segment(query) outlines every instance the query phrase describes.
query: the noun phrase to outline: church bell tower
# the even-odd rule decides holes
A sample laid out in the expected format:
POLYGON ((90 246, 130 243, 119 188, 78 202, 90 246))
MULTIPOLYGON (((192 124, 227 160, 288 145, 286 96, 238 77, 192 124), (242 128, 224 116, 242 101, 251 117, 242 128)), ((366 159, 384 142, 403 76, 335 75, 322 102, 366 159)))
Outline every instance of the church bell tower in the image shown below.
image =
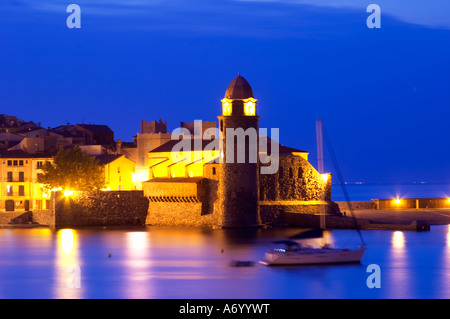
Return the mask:
POLYGON ((222 100, 222 115, 218 116, 220 133, 222 137, 220 152, 219 179, 218 191, 219 203, 219 225, 224 228, 247 227, 261 226, 259 207, 259 158, 258 154, 259 128, 259 117, 256 111, 257 100, 253 97, 252 87, 240 74, 231 81, 222 100))

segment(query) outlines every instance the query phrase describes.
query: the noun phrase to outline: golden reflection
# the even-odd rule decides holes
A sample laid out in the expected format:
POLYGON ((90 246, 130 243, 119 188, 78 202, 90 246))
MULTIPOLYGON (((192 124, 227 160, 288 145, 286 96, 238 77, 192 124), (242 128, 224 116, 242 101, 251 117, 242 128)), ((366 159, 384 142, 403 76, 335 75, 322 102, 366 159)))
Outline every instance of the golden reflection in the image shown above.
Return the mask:
POLYGON ((404 235, 402 231, 396 231, 393 233, 392 242, 393 246, 397 248, 403 248, 405 243, 404 235))
POLYGON ((51 229, 47 228, 34 228, 30 229, 26 229, 27 233, 31 233, 34 236, 42 236, 47 238, 47 237, 51 235, 52 231, 51 229))
POLYGON ((56 298, 60 299, 65 298, 82 298, 81 294, 83 286, 82 279, 82 273, 83 269, 81 267, 78 255, 78 243, 77 232, 72 229, 62 229, 57 232, 57 247, 56 272, 57 276, 56 279, 57 283, 56 290, 56 298))
POLYGON ((400 231, 392 231, 391 243, 390 256, 388 265, 389 269, 386 280, 397 289, 388 291, 388 298, 411 298, 411 282, 412 284, 410 269, 410 263, 407 252, 405 236, 404 232, 400 231))
POLYGON ((449 247, 450 247, 450 223, 447 227, 446 242, 446 246, 449 247))
POLYGON ((442 295, 447 296, 450 294, 450 272, 448 271, 450 268, 450 225, 447 225, 446 234, 446 245, 443 249, 442 256, 442 277, 439 281, 442 287, 441 286, 442 295))
POLYGON ((71 229, 64 229, 59 232, 59 241, 65 255, 70 255, 73 249, 75 241, 75 232, 71 229))
POLYGON ((127 268, 128 280, 129 281, 125 288, 126 297, 131 299, 140 298, 151 298, 153 293, 152 284, 149 280, 152 276, 152 267, 153 263, 151 260, 151 250, 149 236, 149 232, 128 232, 126 235, 126 260, 125 264, 127 268))
POLYGON ((127 238, 128 246, 131 252, 133 252, 133 255, 140 255, 145 254, 148 247, 148 232, 130 232, 128 233, 127 234, 127 238))

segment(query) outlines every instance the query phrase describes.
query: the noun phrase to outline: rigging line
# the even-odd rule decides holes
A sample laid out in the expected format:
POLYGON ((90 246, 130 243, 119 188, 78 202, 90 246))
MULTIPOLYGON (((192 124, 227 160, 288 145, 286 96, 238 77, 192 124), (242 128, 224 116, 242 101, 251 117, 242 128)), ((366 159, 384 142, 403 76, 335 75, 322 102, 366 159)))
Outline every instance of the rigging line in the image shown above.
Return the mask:
POLYGON ((353 210, 352 204, 349 198, 349 196, 347 190, 345 186, 344 180, 337 161, 331 141, 326 130, 325 126, 323 126, 323 134, 325 138, 325 140, 328 146, 328 150, 337 174, 339 179, 339 182, 342 188, 347 204, 352 216, 355 226, 356 229, 360 238, 362 245, 365 246, 365 243, 363 238, 353 210))

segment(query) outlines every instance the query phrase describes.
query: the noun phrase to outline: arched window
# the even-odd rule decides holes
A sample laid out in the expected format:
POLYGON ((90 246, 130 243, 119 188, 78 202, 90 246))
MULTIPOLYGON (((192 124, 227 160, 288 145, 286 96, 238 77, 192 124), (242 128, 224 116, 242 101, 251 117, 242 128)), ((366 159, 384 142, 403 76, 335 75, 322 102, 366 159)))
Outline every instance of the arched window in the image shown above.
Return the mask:
POLYGON ((298 170, 298 177, 300 180, 303 176, 303 171, 301 167, 299 167, 298 170))
POLYGON ((279 178, 283 178, 284 176, 283 172, 283 168, 281 167, 279 167, 279 178))
POLYGON ((293 170, 291 166, 289 169, 289 178, 293 178, 293 170))

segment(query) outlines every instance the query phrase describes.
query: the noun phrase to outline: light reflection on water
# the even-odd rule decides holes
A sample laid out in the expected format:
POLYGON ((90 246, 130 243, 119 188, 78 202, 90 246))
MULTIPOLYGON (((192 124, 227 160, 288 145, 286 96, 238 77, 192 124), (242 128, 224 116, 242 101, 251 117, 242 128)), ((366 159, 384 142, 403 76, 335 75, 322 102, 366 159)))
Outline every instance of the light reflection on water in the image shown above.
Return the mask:
MULTIPOLYGON (((431 232, 362 231, 364 238, 369 248, 359 265, 283 267, 266 267, 256 263, 254 267, 231 267, 229 263, 233 260, 257 261, 262 258, 266 249, 274 246, 273 241, 286 238, 299 230, 292 229, 272 229, 247 231, 155 228, 130 229, 104 228, 51 230, 39 228, 33 229, 0 229, 0 298, 450 298, 450 226, 432 226, 431 232), (378 264, 381 269, 381 288, 369 289, 366 284, 368 264, 378 264), (74 287, 74 265, 80 268, 80 288, 74 287)), ((351 230, 334 230, 325 232, 326 242, 338 247, 358 247, 359 241, 356 232, 351 230)), ((319 245, 325 241, 317 240, 308 242, 313 245, 319 245)))
POLYGON ((57 244, 55 265, 56 267, 56 274, 55 278, 56 282, 55 287, 55 295, 59 298, 82 298, 83 289, 81 289, 81 284, 82 280, 79 275, 78 269, 82 270, 79 258, 79 252, 78 235, 76 231, 71 229, 63 229, 56 232, 57 244))
POLYGON ((405 235, 403 231, 393 231, 392 235, 390 253, 390 261, 388 265, 389 268, 387 280, 391 283, 393 287, 396 287, 395 291, 389 291, 388 298, 413 298, 409 295, 410 291, 409 283, 414 279, 409 276, 411 276, 409 272, 410 262, 408 259, 407 252, 405 245, 405 235))

